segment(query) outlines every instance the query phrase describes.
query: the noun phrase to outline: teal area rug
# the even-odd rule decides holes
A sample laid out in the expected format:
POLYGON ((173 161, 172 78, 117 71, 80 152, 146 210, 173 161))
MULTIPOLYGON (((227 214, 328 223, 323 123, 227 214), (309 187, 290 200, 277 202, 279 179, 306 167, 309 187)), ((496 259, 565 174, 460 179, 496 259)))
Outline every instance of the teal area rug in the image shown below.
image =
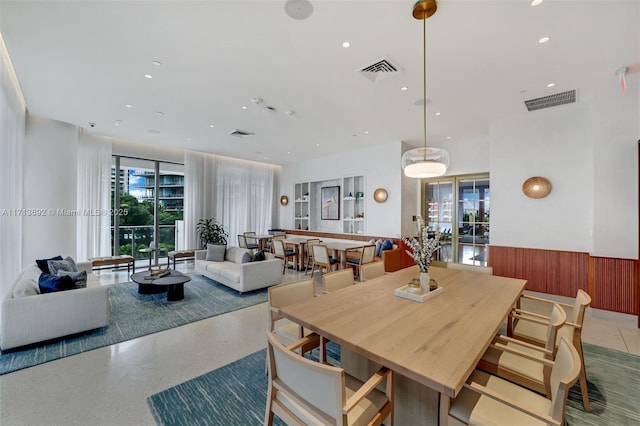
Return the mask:
POLYGON ((192 280, 184 285, 184 300, 173 302, 167 302, 165 293, 142 295, 138 294, 138 285, 130 282, 111 286, 110 290, 111 310, 109 326, 67 338, 0 355, 0 374, 4 374, 57 359, 136 338, 261 303, 267 301, 267 289, 262 289, 242 294, 221 284, 200 275, 191 275, 192 280))
MULTIPOLYGON (((156 423, 163 426, 194 425, 259 425, 263 423, 266 401, 267 379, 265 372, 265 349, 237 361, 151 396, 147 400, 156 423)), ((571 389, 566 411, 566 419, 569 426, 640 425, 640 357, 592 345, 585 344, 584 348, 591 406, 591 413, 585 413, 582 408, 580 389, 578 383, 571 389)), ((339 354, 332 354, 334 358, 339 358, 339 354)), ((282 425, 277 418, 275 424, 282 425)))

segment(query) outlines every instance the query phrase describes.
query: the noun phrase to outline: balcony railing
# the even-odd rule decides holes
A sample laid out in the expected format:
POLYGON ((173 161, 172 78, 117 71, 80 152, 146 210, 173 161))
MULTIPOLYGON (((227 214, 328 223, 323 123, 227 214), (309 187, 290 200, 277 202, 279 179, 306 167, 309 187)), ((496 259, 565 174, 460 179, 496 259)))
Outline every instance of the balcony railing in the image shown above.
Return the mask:
POLYGON ((119 240, 117 246, 113 244, 113 226, 111 227, 112 243, 112 253, 115 255, 130 255, 137 259, 149 259, 149 253, 141 253, 140 250, 149 247, 152 241, 156 241, 156 248, 161 249, 159 253, 159 257, 166 257, 168 252, 174 250, 176 245, 175 236, 175 225, 159 225, 159 238, 154 238, 154 229, 152 225, 140 226, 119 226, 119 240))

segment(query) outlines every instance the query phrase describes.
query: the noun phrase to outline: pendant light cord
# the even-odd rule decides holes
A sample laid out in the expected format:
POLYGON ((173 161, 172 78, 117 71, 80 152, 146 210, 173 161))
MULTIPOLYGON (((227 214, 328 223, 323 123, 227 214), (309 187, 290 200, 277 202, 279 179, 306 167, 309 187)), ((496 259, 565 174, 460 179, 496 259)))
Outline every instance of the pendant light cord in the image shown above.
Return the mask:
POLYGON ((423 88, 424 104, 423 108, 424 114, 423 126, 424 138, 424 159, 426 162, 427 156, 427 106, 428 102, 427 97, 427 61, 426 42, 427 44, 426 35, 426 26, 427 16, 425 13, 423 20, 423 88))

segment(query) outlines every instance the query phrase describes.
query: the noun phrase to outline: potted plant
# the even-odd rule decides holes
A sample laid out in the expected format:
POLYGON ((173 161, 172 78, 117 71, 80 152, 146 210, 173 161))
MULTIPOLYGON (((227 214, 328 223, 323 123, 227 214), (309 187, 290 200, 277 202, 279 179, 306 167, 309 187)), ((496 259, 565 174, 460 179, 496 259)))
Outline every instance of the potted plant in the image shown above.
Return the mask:
POLYGON ((222 224, 211 218, 209 219, 200 219, 196 226, 197 233, 199 237, 202 248, 206 249, 208 244, 222 244, 226 246, 228 234, 222 224))
POLYGON ((420 271, 420 286, 423 292, 430 292, 430 287, 429 268, 432 262, 433 253, 440 247, 439 242, 439 233, 436 233, 434 238, 429 238, 428 226, 424 222, 420 216, 418 216, 418 238, 412 237, 403 239, 404 242, 412 251, 406 250, 406 253, 410 255, 419 267, 420 271))

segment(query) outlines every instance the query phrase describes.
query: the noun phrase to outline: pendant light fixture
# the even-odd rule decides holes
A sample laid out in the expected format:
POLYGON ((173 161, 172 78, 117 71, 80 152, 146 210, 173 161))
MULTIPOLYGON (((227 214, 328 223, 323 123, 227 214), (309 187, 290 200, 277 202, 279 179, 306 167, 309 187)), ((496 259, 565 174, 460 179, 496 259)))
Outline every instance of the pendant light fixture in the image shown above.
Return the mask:
POLYGON ((424 119, 423 125, 424 137, 424 147, 409 150, 403 154, 401 163, 404 173, 407 177, 418 178, 427 178, 441 176, 445 174, 449 165, 449 154, 446 150, 439 148, 427 148, 427 78, 426 23, 427 19, 435 13, 437 9, 437 5, 435 0, 420 0, 413 7, 413 18, 423 20, 423 87, 424 103, 423 107, 424 119))

